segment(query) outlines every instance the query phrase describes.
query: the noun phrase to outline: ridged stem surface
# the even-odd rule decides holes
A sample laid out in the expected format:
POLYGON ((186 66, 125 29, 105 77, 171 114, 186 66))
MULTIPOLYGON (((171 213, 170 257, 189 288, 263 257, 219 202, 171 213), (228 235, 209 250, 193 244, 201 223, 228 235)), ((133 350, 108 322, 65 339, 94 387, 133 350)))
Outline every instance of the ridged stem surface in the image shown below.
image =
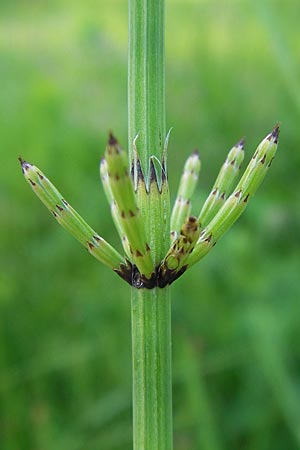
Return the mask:
MULTIPOLYGON (((144 178, 137 182, 137 202, 143 218, 146 234, 151 250, 154 266, 158 264, 167 252, 169 245, 169 224, 170 220, 169 203, 169 195, 166 179, 161 189, 160 180, 161 172, 158 167, 157 173, 150 173, 150 157, 154 156, 162 161, 166 131, 165 126, 165 85, 164 52, 164 0, 129 0, 128 100, 128 121, 129 157, 137 166, 137 156, 134 151, 133 142, 137 134, 136 147, 144 178)), ((144 289, 132 288, 132 344, 133 366, 133 432, 134 450, 172 450, 172 399, 171 358, 171 311, 169 287, 164 288, 144 289)))
POLYGON ((132 145, 134 138, 138 133, 137 147, 141 160, 143 170, 148 174, 149 156, 154 155, 161 159, 164 145, 165 135, 165 78, 164 55, 164 0, 129 0, 129 23, 128 74, 128 126, 129 154, 132 155, 132 145))
POLYGON ((171 314, 169 288, 160 289, 142 290, 132 288, 132 335, 133 357, 133 404, 134 450, 172 450, 172 403, 171 380, 171 314))

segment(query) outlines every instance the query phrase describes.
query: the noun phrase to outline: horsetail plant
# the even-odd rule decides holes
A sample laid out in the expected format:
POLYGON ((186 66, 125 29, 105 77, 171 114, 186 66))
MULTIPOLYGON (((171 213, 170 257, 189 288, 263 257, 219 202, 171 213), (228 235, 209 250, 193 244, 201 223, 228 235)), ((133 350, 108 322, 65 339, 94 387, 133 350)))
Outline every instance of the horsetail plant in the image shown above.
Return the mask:
POLYGON ((59 223, 87 248, 90 253, 113 270, 131 286, 133 385, 133 441, 135 450, 172 450, 171 331, 171 314, 169 286, 189 268, 205 256, 241 215, 266 175, 277 150, 279 125, 274 128, 259 145, 236 187, 232 186, 238 175, 244 156, 244 140, 240 140, 230 151, 198 216, 191 215, 192 207, 191 199, 195 189, 201 165, 198 152, 194 152, 186 161, 172 213, 170 213, 170 205, 167 170, 167 147, 169 134, 165 139, 164 25, 164 0, 129 0, 128 118, 129 154, 124 151, 115 137, 110 133, 104 156, 100 164, 100 174, 104 190, 111 209, 112 217, 122 243, 125 256, 120 254, 84 221, 40 170, 20 157, 23 174, 33 190, 59 223))

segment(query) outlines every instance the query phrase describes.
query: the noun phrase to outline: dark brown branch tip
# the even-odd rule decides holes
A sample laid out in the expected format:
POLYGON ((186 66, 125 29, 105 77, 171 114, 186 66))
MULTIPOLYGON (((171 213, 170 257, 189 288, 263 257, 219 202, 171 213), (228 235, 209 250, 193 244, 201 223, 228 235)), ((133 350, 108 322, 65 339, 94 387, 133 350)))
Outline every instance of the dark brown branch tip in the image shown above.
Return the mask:
POLYGON ((20 161, 20 163, 22 167, 24 162, 25 164, 25 162, 20 155, 18 158, 19 163, 20 161))
POLYGON ((242 150, 244 150, 245 141, 245 137, 244 137, 240 139, 235 146, 236 147, 241 147, 242 150))
POLYGON ((271 133, 272 138, 273 136, 274 142, 274 143, 278 143, 278 139, 280 131, 280 124, 278 124, 280 123, 276 124, 271 133))
POLYGON ((118 141, 117 140, 112 133, 111 131, 109 134, 108 144, 111 146, 115 146, 118 145, 118 141))
POLYGON ((22 158, 20 155, 18 158, 18 160, 20 163, 22 169, 23 175, 24 173, 30 166, 30 164, 26 161, 23 159, 22 158))

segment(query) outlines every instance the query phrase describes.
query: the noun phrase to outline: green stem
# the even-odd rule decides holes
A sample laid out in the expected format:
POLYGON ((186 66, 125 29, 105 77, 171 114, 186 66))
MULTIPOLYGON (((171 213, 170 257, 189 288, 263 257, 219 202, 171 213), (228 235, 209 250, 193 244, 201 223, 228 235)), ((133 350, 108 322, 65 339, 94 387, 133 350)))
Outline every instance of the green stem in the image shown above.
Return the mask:
POLYGON ((149 156, 154 155, 161 159, 164 145, 165 135, 165 76, 164 53, 164 0, 129 0, 129 34, 128 79, 128 133, 130 158, 132 154, 132 141, 138 133, 137 146, 143 169, 148 173, 149 156))
MULTIPOLYGON (((137 198, 155 266, 161 261, 169 247, 169 194, 166 181, 160 195, 155 181, 151 183, 149 178, 150 162, 149 158, 154 155, 161 161, 164 149, 165 131, 165 79, 164 56, 164 0, 129 0, 129 48, 128 71, 128 135, 130 160, 134 159, 133 148, 133 140, 138 135, 136 143, 138 154, 149 190, 147 194, 143 183, 138 183, 137 198)), ((133 432, 134 450, 172 450, 172 399, 171 358, 171 313, 169 288, 139 289, 132 288, 132 343, 133 365, 133 432)))
POLYGON ((172 403, 171 380, 171 314, 169 288, 161 289, 139 290, 132 288, 132 335, 133 357, 133 406, 134 450, 172 450, 172 403))

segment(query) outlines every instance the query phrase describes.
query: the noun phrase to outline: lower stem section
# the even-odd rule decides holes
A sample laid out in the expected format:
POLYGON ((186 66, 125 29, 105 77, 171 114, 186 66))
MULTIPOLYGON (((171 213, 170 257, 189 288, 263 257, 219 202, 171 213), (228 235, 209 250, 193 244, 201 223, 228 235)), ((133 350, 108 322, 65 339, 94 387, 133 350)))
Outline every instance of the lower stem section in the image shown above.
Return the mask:
POLYGON ((169 287, 163 289, 155 288, 150 290, 132 288, 132 342, 133 364, 133 432, 134 450, 172 450, 173 446, 172 439, 172 389, 171 366, 171 309, 169 287))

